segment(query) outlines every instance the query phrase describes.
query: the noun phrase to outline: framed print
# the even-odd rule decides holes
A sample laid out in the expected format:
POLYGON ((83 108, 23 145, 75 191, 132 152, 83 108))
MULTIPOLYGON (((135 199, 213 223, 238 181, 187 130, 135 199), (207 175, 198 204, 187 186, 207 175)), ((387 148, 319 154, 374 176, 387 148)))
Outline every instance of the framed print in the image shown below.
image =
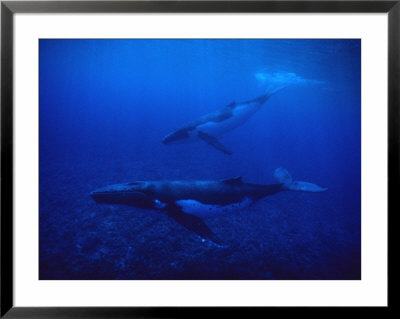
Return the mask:
POLYGON ((395 210, 398 184, 399 34, 400 4, 396 1, 58 1, 1 1, 1 148, 1 317, 84 317, 183 317, 234 312, 304 311, 329 307, 376 307, 387 312, 392 304, 389 292, 389 212, 395 210))

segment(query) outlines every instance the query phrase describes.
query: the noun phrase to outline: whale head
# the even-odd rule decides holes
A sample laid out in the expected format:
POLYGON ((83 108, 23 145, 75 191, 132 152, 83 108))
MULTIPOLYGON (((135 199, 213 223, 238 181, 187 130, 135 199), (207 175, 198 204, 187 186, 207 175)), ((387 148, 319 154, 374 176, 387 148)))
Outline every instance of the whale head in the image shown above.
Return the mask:
POLYGON ((181 130, 177 130, 167 135, 163 138, 162 143, 166 145, 170 144, 174 142, 178 142, 183 141, 189 138, 190 137, 188 131, 185 129, 179 129, 181 130))
POLYGON ((142 208, 153 208, 155 204, 154 199, 146 193, 147 186, 145 182, 130 182, 132 183, 117 184, 111 185, 98 189, 94 191, 90 194, 93 199, 98 203, 119 204, 134 206, 142 208))

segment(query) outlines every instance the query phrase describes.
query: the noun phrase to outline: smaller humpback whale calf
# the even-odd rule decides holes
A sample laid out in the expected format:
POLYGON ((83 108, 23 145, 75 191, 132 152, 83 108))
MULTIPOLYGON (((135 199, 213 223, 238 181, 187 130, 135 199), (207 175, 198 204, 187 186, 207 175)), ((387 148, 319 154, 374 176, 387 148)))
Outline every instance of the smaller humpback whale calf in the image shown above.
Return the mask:
POLYGON ((267 86, 264 94, 254 99, 241 102, 232 102, 221 109, 203 116, 170 133, 163 138, 162 143, 168 145, 177 142, 196 140, 201 140, 227 155, 231 155, 233 153, 220 142, 219 138, 226 133, 242 125, 263 106, 270 97, 282 89, 290 85, 296 84, 305 85, 323 83, 323 82, 300 77, 294 73, 284 72, 269 73, 259 72, 254 75, 261 86, 267 86))
POLYGON ((217 139, 227 132, 232 130, 246 122, 253 114, 257 112, 268 99, 276 92, 275 91, 261 95, 257 98, 251 100, 238 103, 233 102, 221 109, 203 116, 189 123, 181 128, 176 130, 164 137, 162 143, 167 145, 174 142, 200 139, 225 154, 229 155, 233 154, 217 139))
POLYGON ((240 177, 216 181, 199 180, 193 181, 182 180, 170 181, 137 181, 128 183, 111 185, 91 192, 91 197, 98 203, 118 204, 134 206, 139 208, 163 212, 187 229, 195 233, 204 240, 210 241, 217 245, 222 245, 221 241, 216 235, 205 223, 202 218, 208 215, 227 213, 235 209, 243 208, 264 197, 288 190, 310 192, 320 192, 328 190, 312 183, 297 181, 293 181, 291 176, 285 168, 277 168, 274 173, 274 177, 277 183, 268 185, 244 183, 240 177))

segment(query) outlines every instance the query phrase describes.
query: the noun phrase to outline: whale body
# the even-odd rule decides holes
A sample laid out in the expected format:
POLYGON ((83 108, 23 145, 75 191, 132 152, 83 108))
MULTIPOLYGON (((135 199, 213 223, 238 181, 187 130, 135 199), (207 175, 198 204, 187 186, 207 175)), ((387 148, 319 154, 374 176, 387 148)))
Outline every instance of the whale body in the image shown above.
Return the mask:
POLYGON ((165 136, 162 143, 167 145, 179 141, 187 141, 196 139, 200 139, 225 154, 229 155, 233 154, 219 140, 218 138, 230 131, 242 125, 255 113, 259 110, 262 106, 272 95, 275 91, 270 93, 264 94, 255 99, 238 103, 233 102, 219 110, 205 115, 189 123, 165 136))
POLYGON ((91 197, 98 203, 119 204, 133 206, 145 209, 162 211, 186 228, 200 236, 204 240, 209 240, 216 244, 221 246, 221 241, 207 225, 201 220, 204 216, 222 213, 228 213, 234 209, 241 209, 264 197, 286 190, 319 192, 327 190, 311 183, 301 182, 293 182, 287 178, 288 174, 281 167, 275 177, 278 183, 268 185, 244 183, 240 177, 216 181, 211 180, 207 181, 196 180, 192 181, 183 180, 167 181, 138 181, 127 183, 110 185, 96 190, 91 193, 91 197), (282 175, 287 176, 282 180, 282 175))

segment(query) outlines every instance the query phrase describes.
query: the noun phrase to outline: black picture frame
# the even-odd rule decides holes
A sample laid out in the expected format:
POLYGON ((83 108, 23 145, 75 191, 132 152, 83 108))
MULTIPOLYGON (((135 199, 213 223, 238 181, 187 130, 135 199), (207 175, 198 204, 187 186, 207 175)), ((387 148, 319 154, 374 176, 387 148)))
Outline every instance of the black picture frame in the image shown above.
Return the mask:
MULTIPOLYGON (((255 311, 265 315, 271 311, 277 311, 298 316, 305 312, 326 311, 327 307, 266 307, 214 308, 204 307, 200 308, 184 307, 156 307, 152 308, 140 307, 84 307, 15 307, 13 300, 13 132, 13 21, 15 13, 79 13, 156 12, 166 13, 213 12, 243 12, 252 13, 259 12, 282 13, 297 12, 328 13, 388 13, 388 130, 389 137, 388 142, 388 218, 392 221, 392 216, 398 212, 399 168, 399 158, 400 130, 399 126, 400 98, 400 1, 275 1, 1 1, 1 283, 1 317, 10 318, 150 318, 203 317, 208 315, 219 316, 226 315, 230 312, 235 315, 252 316, 255 311)), ((394 303, 390 288, 393 272, 389 272, 388 284, 389 288, 388 307, 366 308, 347 307, 345 311, 351 313, 362 311, 377 311, 386 313, 391 310, 394 303)), ((388 234, 389 252, 392 247, 390 240, 393 235, 394 223, 388 222, 388 234)), ((337 307, 328 309, 333 315, 342 308, 337 307)), ((392 260, 389 253, 389 266, 392 260)))

